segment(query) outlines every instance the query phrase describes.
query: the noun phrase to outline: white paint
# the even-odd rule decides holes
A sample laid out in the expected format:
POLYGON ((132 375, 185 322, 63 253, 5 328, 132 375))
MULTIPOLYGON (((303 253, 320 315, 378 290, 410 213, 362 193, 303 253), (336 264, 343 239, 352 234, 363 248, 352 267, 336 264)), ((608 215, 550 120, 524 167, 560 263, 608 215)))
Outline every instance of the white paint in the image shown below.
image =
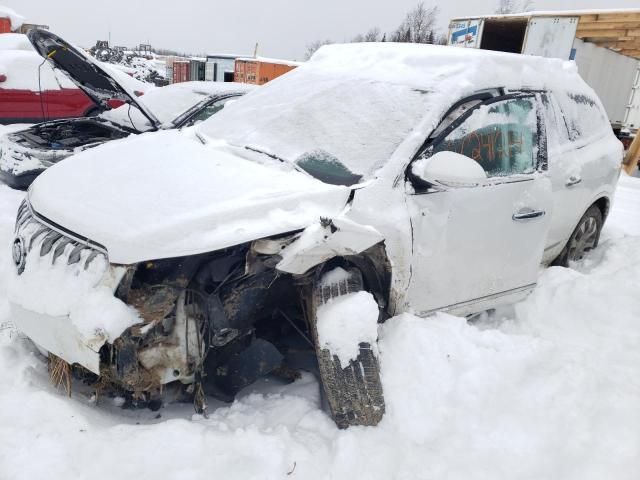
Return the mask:
POLYGON ((609 119, 613 122, 623 122, 630 97, 631 91, 640 62, 635 59, 575 38, 573 46, 576 50, 575 62, 582 77, 598 94, 606 109, 609 119))
POLYGON ((526 35, 523 46, 522 53, 528 55, 536 55, 551 58, 558 58, 564 60, 569 60, 577 28, 579 17, 544 17, 542 18, 533 18, 529 21, 526 35))

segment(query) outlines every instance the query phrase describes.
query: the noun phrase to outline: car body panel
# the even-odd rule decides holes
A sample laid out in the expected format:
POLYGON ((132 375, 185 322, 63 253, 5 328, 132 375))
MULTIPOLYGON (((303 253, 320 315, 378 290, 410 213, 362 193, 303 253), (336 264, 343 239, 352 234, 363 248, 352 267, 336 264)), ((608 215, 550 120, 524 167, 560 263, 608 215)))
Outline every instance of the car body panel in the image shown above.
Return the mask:
POLYGON ((472 188, 456 188, 432 193, 409 195, 407 200, 412 214, 414 246, 413 251, 413 273, 409 292, 414 310, 423 315, 443 309, 459 315, 474 313, 473 304, 469 303, 460 308, 454 306, 524 287, 532 287, 537 281, 538 271, 552 214, 551 182, 546 174, 536 173, 525 178, 507 178, 498 183, 472 188), (542 216, 526 220, 514 220, 513 216, 525 209, 545 212, 542 216))
POLYGON ((140 135, 123 141, 107 143, 99 148, 82 152, 46 171, 34 183, 29 196, 34 209, 46 218, 56 218, 56 222, 105 246, 111 262, 126 264, 152 259, 182 256, 211 251, 258 238, 304 228, 322 216, 334 217, 343 209, 349 195, 349 188, 324 184, 302 173, 264 166, 201 143, 196 137, 184 131, 170 130, 140 135), (159 190, 167 193, 160 198, 149 198, 139 187, 147 181, 159 190), (95 222, 96 211, 103 218, 111 218, 114 222, 95 222), (124 154, 136 151, 134 163, 124 154), (118 185, 118 190, 128 194, 117 195, 112 185, 118 185))
POLYGON ((85 116, 96 108, 94 102, 79 89, 73 88, 64 88, 53 90, 45 90, 41 93, 36 91, 13 89, 2 89, 0 83, 0 123, 6 124, 17 123, 34 123, 52 119, 72 118, 85 116))

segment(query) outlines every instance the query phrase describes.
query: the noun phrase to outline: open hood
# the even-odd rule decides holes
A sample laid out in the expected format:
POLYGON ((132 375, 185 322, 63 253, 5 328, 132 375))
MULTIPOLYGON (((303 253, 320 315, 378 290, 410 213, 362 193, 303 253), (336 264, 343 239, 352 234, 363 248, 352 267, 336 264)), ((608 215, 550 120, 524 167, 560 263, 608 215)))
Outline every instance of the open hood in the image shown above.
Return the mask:
POLYGON ((111 99, 119 100, 132 105, 139 109, 150 121, 155 128, 159 128, 160 123, 149 109, 142 104, 136 101, 136 95, 118 82, 86 54, 51 32, 40 29, 33 29, 28 32, 27 36, 35 49, 41 56, 49 61, 55 67, 65 72, 73 82, 100 106, 106 110, 106 102, 111 99))
POLYGON ((298 171, 281 169, 278 162, 262 165, 202 143, 189 132, 177 130, 162 130, 107 143, 72 156, 50 168, 37 178, 30 189, 29 198, 34 210, 54 223, 104 246, 112 263, 123 264, 209 252, 265 237, 299 230, 319 221, 320 217, 334 218, 345 208, 350 192, 349 188, 325 184, 298 171))

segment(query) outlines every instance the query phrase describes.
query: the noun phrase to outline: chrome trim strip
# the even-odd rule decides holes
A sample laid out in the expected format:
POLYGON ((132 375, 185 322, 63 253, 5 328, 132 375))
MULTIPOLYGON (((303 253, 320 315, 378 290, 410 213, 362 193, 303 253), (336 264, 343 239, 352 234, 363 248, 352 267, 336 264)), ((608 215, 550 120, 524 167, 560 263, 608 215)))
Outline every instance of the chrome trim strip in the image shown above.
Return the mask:
POLYGON ((538 284, 535 283, 497 293, 467 301, 446 306, 417 313, 417 316, 426 317, 437 312, 446 312, 456 308, 468 306, 477 303, 508 295, 522 292, 533 289, 538 284))
POLYGON ((86 238, 73 233, 57 225, 38 214, 34 211, 29 201, 27 199, 26 204, 28 209, 32 216, 40 223, 61 235, 70 238, 75 242, 98 251, 104 255, 108 260, 108 253, 105 247, 86 238))

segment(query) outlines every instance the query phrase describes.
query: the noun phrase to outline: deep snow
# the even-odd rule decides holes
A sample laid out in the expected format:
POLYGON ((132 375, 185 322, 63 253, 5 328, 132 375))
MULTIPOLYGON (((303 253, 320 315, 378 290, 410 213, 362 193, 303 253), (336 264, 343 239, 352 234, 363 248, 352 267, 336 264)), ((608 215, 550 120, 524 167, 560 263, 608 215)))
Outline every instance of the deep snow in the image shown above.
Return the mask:
POLYGON ((231 406, 210 405, 210 419, 194 415, 189 405, 170 405, 156 412, 120 410, 118 400, 99 398, 97 405, 86 395, 76 391, 71 399, 50 387, 44 363, 31 346, 10 328, 3 279, 10 265, 9 250, 15 211, 23 195, 0 185, 0 322, 6 326, 0 331, 0 479, 136 478, 171 479, 223 478, 228 479, 326 478, 409 479, 636 479, 640 468, 640 270, 640 180, 623 176, 600 247, 574 269, 552 268, 540 272, 539 285, 528 299, 512 308, 469 322, 443 314, 424 320, 405 314, 387 321, 380 330, 379 346, 387 412, 380 426, 339 431, 321 409, 317 382, 309 374, 289 386, 266 380, 251 387, 231 406))

